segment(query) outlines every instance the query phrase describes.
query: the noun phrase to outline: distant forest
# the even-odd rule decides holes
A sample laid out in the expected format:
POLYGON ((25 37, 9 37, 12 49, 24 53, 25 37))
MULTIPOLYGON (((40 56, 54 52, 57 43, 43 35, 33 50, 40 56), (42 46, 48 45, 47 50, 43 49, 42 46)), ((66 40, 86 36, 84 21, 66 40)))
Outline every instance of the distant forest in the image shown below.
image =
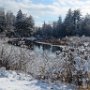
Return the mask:
POLYGON ((0 8, 0 33, 5 33, 6 36, 11 37, 27 37, 34 36, 39 39, 44 39, 57 38, 61 38, 67 36, 80 36, 84 35, 86 36, 90 36, 90 16, 88 13, 86 16, 82 16, 80 10, 76 9, 78 10, 73 10, 69 9, 63 21, 61 16, 60 16, 57 21, 52 22, 52 24, 48 24, 44 22, 42 25, 42 27, 36 27, 35 24, 34 19, 32 15, 28 16, 21 11, 23 10, 20 10, 18 11, 16 16, 10 11, 5 13, 4 9, 2 8, 0 8))

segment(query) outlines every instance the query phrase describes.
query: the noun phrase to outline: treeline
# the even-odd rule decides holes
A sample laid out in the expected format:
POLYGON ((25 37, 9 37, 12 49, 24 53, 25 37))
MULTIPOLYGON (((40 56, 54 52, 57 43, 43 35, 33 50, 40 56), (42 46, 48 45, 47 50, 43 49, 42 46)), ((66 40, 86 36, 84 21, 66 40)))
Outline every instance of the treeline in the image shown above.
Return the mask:
POLYGON ((10 11, 5 13, 4 9, 2 8, 0 8, 0 33, 4 32, 5 35, 11 37, 27 37, 31 36, 32 32, 34 28, 34 21, 32 16, 31 15, 27 17, 27 15, 22 13, 22 11, 20 10, 18 11, 16 16, 10 11))
POLYGON ((25 14, 20 10, 18 11, 16 15, 15 15, 10 11, 9 11, 5 13, 4 9, 2 8, 0 8, 0 33, 3 32, 4 32, 6 36, 13 37, 29 37, 33 34, 36 38, 41 39, 57 38, 61 38, 67 36, 80 36, 84 35, 86 36, 90 36, 90 16, 88 13, 87 15, 83 17, 81 14, 80 10, 73 10, 73 12, 70 8, 68 11, 65 18, 62 21, 62 17, 60 15, 59 19, 51 24, 47 24, 44 22, 42 26, 43 27, 35 27, 35 25, 34 20, 32 15, 28 16, 25 14))
POLYGON ((63 21, 62 18, 63 17, 59 17, 58 21, 54 22, 52 23, 54 24, 46 24, 44 21, 44 25, 43 23, 42 27, 38 28, 36 33, 35 34, 36 37, 39 38, 47 39, 50 38, 61 38, 67 36, 80 36, 85 35, 86 36, 90 36, 90 15, 87 14, 85 17, 82 16, 80 10, 76 10, 72 11, 70 8, 67 13, 65 18, 64 19, 63 21))

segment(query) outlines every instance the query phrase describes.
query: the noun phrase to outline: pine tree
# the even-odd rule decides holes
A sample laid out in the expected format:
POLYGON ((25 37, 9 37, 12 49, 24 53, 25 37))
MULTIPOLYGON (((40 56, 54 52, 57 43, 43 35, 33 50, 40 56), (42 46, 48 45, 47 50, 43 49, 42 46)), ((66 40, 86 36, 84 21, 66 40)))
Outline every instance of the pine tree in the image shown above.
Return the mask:
POLYGON ((6 26, 5 13, 4 8, 0 8, 0 32, 1 32, 5 30, 6 26))
POLYGON ((63 23, 63 28, 66 36, 67 35, 73 35, 73 12, 71 10, 70 8, 67 14, 63 23))
POLYGON ((16 32, 18 36, 23 37, 27 37, 31 36, 32 32, 34 28, 34 21, 32 16, 30 15, 29 17, 25 17, 27 16, 21 12, 23 11, 19 10, 17 14, 15 28, 16 26, 16 32))
POLYGON ((62 37, 63 36, 62 23, 62 19, 60 15, 58 22, 57 20, 57 35, 58 37, 62 37))
POLYGON ((25 23, 25 31, 26 35, 24 36, 31 36, 33 33, 34 25, 34 21, 32 16, 30 14, 30 16, 26 18, 25 23))
POLYGON ((80 25, 80 23, 81 15, 79 10, 74 10, 73 16, 74 24, 74 33, 75 35, 79 35, 80 25))

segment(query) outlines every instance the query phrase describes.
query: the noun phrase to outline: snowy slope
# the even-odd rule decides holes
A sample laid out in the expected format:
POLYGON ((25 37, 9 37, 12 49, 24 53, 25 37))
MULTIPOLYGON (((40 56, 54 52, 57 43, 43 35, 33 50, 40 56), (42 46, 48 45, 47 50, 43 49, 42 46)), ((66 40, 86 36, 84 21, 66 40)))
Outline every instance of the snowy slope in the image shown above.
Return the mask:
POLYGON ((70 88, 67 84, 67 86, 63 84, 57 85, 49 84, 36 80, 29 75, 24 74, 20 73, 17 73, 13 71, 0 70, 0 90, 74 90, 72 86, 72 89, 70 89, 71 87, 70 88))

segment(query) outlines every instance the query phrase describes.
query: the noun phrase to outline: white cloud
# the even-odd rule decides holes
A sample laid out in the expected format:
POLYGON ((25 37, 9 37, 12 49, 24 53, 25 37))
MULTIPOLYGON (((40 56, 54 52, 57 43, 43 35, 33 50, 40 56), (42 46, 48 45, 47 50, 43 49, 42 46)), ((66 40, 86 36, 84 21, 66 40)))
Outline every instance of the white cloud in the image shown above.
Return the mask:
POLYGON ((21 10, 25 13, 31 14, 33 15, 35 19, 37 24, 39 25, 40 24, 44 21, 45 18, 47 22, 49 20, 52 20, 50 21, 54 20, 54 16, 55 18, 56 19, 59 15, 64 16, 65 16, 65 15, 70 7, 71 9, 75 10, 73 9, 80 9, 83 15, 86 15, 84 14, 89 13, 90 15, 90 0, 84 0, 86 1, 82 0, 56 0, 51 4, 45 5, 47 4, 41 3, 36 4, 31 1, 33 0, 0 0, 0 6, 5 7, 5 10, 10 10, 12 11, 16 14, 19 9, 23 9, 21 10), (48 17, 49 17, 52 16, 53 18, 53 19, 49 19, 48 17), (47 19, 46 18, 47 16, 47 19))

